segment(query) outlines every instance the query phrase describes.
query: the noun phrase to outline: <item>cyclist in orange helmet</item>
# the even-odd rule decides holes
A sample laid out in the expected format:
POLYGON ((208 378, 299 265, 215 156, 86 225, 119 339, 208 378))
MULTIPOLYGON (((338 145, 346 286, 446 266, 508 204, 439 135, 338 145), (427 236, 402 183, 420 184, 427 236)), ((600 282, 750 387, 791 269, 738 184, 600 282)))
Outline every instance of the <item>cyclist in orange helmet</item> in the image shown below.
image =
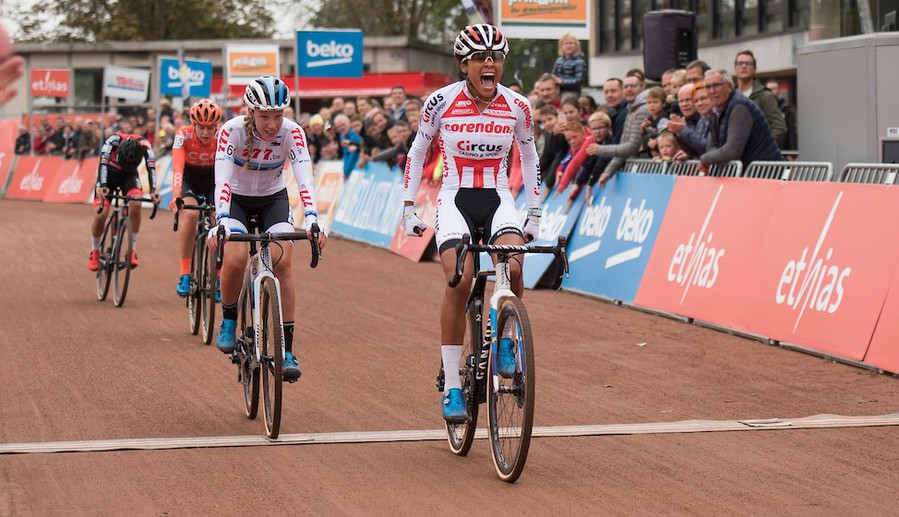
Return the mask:
MULTIPOLYGON (((213 203, 214 178, 214 165, 217 125, 222 116, 222 109, 212 99, 204 98, 192 105, 189 111, 189 115, 192 125, 182 127, 175 134, 172 156, 173 169, 171 210, 177 211, 177 199, 182 199, 185 204, 202 204, 206 202, 213 203)), ((190 289, 190 269, 199 212, 187 209, 180 217, 179 229, 180 259, 180 276, 177 291, 178 296, 188 296, 190 289)))

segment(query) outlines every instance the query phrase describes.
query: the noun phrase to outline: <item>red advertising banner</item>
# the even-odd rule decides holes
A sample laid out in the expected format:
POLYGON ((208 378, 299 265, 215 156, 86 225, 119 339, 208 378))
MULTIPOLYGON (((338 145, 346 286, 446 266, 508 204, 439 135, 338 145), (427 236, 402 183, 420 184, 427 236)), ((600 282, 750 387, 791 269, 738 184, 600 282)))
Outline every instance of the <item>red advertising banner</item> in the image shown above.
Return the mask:
POLYGON ((59 157, 29 156, 19 156, 8 190, 5 197, 11 199, 42 200, 50 183, 56 175, 57 169, 52 165, 58 160, 63 160, 59 157))
POLYGON ((899 374, 899 347, 897 343, 899 339, 899 271, 894 273, 887 297, 879 317, 872 340, 864 357, 863 362, 883 370, 899 374))
POLYGON ((8 119, 4 120, 0 120, 0 192, 2 192, 12 168, 12 164, 15 157, 15 141, 18 136, 18 132, 19 122, 14 119, 8 119))
POLYGON ((753 280, 749 275, 760 252, 758 245, 767 226, 779 183, 770 181, 736 178, 718 179, 694 177, 678 177, 663 222, 634 302, 638 305, 657 309, 738 329, 745 329, 749 321, 745 309, 747 291, 752 288, 753 280))
POLYGON ((888 186, 833 183, 803 183, 782 183, 764 240, 757 243, 762 251, 754 268, 744 271, 752 286, 742 297, 750 300, 746 312, 750 331, 785 342, 798 344, 853 360, 863 360, 870 343, 899 259, 899 239, 890 238, 899 219, 899 190, 888 186))
POLYGON ((70 70, 66 69, 32 69, 30 73, 30 92, 32 97, 60 97, 64 98, 69 96, 70 88, 70 70))
MULTIPOLYGON (((402 222, 400 221, 390 245, 390 250, 415 262, 420 262, 430 247, 435 234, 434 227, 436 220, 437 200, 441 184, 423 179, 420 185, 415 204, 417 213, 427 227, 422 237, 412 237, 406 235, 402 222)), ((424 177, 429 177, 433 172, 433 167, 437 162, 432 162, 431 167, 426 167, 424 177)))
POLYGON ((80 163, 75 160, 65 160, 58 158, 61 162, 58 166, 59 172, 49 184, 44 198, 44 202, 63 203, 83 203, 91 201, 94 196, 94 190, 100 158, 87 158, 80 163))

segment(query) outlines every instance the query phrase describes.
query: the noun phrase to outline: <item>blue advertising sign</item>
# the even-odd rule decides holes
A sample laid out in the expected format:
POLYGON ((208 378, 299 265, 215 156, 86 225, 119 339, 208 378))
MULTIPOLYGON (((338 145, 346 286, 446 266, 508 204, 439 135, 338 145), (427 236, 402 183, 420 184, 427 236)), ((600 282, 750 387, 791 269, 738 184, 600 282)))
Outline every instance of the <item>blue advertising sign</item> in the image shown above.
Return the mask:
POLYGON ((563 288, 630 303, 636 295, 671 196, 676 177, 669 175, 618 173, 603 189, 596 189, 589 204, 583 209, 568 246, 570 277, 563 280, 563 288))
POLYGON ((402 214, 403 173, 393 172, 385 163, 371 162, 366 165, 366 170, 354 170, 345 184, 330 230, 337 235, 385 248, 389 248, 402 214))
POLYGON ((327 31, 297 31, 297 68, 299 77, 363 77, 363 32, 356 30, 329 30, 327 31))
MULTIPOLYGON (((585 195, 583 189, 579 194, 576 200, 568 207, 568 197, 575 186, 572 182, 564 191, 559 192, 554 189, 548 195, 542 206, 542 216, 540 224, 540 235, 538 239, 530 244, 543 245, 556 245, 559 236, 570 236, 572 230, 585 203, 585 195)), ((532 289, 536 287, 543 276, 556 259, 552 254, 528 255, 524 263, 524 284, 526 288, 532 289)), ((526 208, 523 213, 522 222, 526 217, 526 208)))
POLYGON ((182 67, 177 58, 161 58, 160 65, 160 94, 177 97, 182 97, 182 84, 186 83, 189 87, 188 95, 194 97, 210 97, 213 71, 212 61, 185 60, 182 67))

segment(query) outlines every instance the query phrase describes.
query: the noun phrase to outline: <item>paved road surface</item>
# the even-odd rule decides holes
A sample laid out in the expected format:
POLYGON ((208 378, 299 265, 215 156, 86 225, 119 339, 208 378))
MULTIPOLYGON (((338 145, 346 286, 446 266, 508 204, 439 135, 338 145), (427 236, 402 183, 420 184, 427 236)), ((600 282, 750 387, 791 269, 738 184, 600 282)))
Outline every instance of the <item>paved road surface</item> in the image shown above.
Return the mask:
MULTIPOLYGON (((899 475, 899 430, 894 427, 543 438, 534 439, 524 476, 513 486, 495 478, 486 440, 476 442, 468 458, 453 457, 442 441, 0 455, 0 515, 237 515, 262 509, 307 514, 421 514, 442 511, 574 515, 710 515, 733 514, 822 515, 884 515, 894 513, 899 475)), ((262 421, 245 419, 235 369, 223 355, 188 334, 186 312, 174 293, 178 270, 170 213, 146 222, 139 243, 141 265, 135 272, 124 309, 94 299, 94 276, 86 270, 90 207, 0 200, 0 330, 0 444, 140 438, 226 437, 263 434, 262 421)), ((899 407, 899 382, 895 378, 563 292, 540 290, 526 295, 537 342, 537 426, 549 426, 805 417, 820 414, 867 416, 894 413, 899 407)), ((437 309, 443 286, 437 263, 414 264, 382 250, 332 238, 319 269, 309 270, 302 247, 295 264, 300 287, 296 346, 304 372, 301 382, 286 388, 281 434, 440 429, 434 377, 439 364, 437 309)))

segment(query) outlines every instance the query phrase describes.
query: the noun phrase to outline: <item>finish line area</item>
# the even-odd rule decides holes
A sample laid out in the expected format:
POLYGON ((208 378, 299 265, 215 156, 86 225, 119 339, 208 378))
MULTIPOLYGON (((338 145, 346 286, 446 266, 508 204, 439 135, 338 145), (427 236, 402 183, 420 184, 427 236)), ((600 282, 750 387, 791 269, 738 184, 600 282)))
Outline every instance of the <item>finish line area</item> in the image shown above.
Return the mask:
MULTIPOLYGON (((44 442, 0 444, 0 455, 19 454, 37 454, 79 452, 102 452, 132 450, 158 450, 296 445, 442 441, 446 439, 446 432, 442 430, 396 430, 382 431, 286 434, 274 440, 263 436, 156 438, 44 442)), ((846 416, 825 414, 796 418, 787 418, 728 420, 688 420, 669 422, 622 424, 558 426, 534 426, 532 436, 537 438, 607 436, 776 430, 826 429, 899 426, 899 412, 876 416, 846 416)), ((481 440, 487 438, 487 429, 479 427, 474 438, 481 440)))

